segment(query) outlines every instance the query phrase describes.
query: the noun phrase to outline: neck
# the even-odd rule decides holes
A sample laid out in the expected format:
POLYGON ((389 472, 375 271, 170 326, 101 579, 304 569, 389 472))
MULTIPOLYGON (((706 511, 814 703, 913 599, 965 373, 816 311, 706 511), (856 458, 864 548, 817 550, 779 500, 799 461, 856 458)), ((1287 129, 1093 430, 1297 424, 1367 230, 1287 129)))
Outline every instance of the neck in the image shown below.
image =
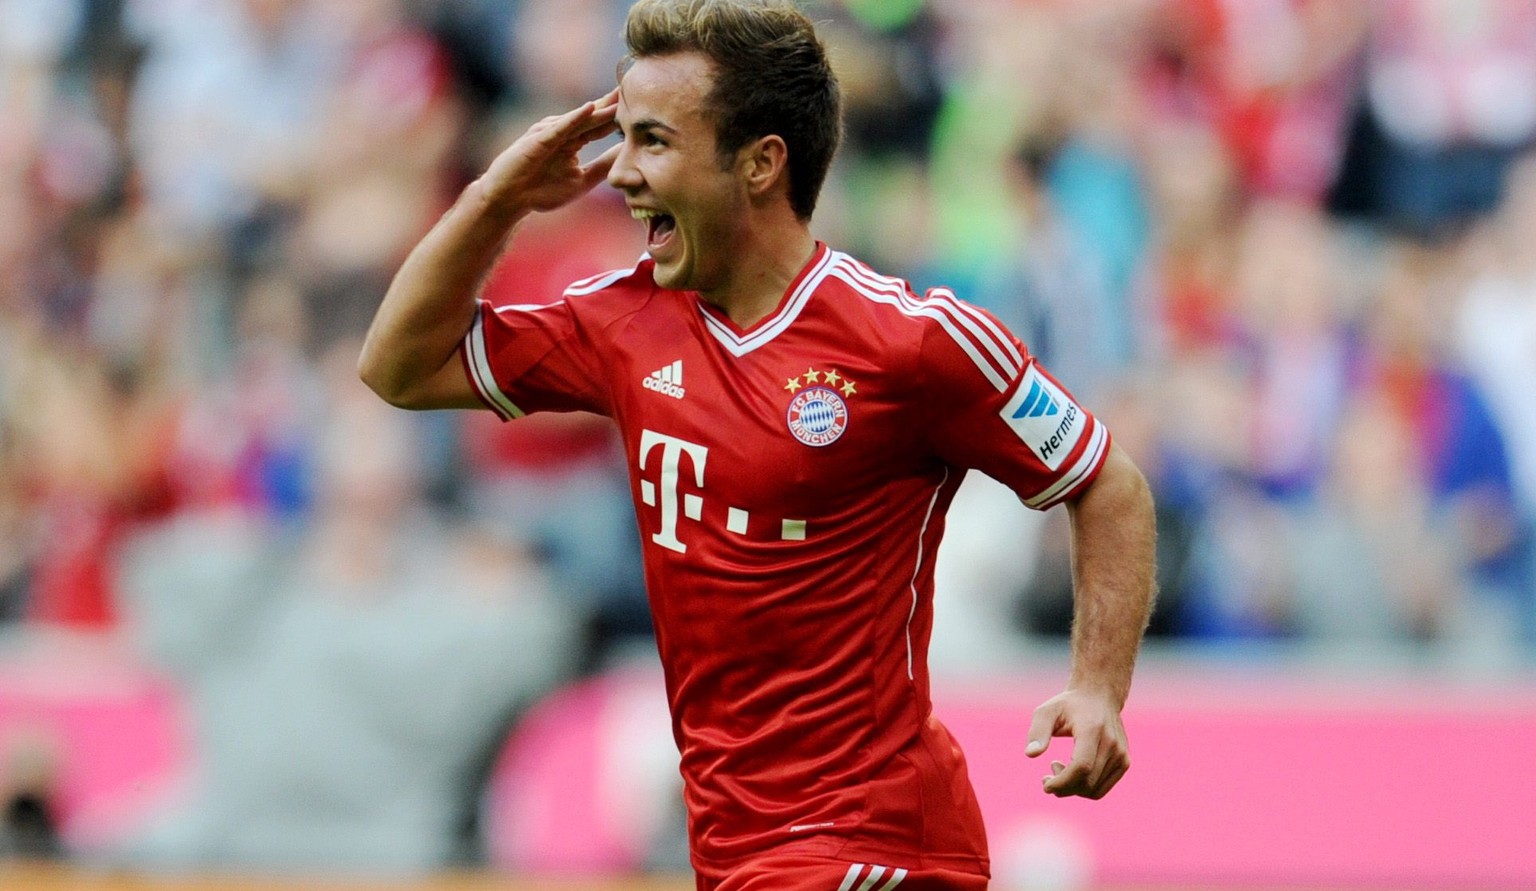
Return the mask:
POLYGON ((749 246, 742 250, 729 281, 720 287, 699 293, 703 299, 723 310, 733 323, 742 328, 748 328, 775 310, 792 282, 813 256, 816 245, 807 225, 795 218, 792 223, 754 227, 755 237, 749 246))

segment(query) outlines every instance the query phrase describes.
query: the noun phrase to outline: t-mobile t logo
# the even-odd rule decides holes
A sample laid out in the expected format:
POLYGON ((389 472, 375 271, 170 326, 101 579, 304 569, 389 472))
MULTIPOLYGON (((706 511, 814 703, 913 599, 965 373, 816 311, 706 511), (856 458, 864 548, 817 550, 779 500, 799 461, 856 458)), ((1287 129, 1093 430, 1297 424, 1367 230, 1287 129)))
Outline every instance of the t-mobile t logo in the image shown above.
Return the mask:
POLYGON ((703 501, 700 495, 692 493, 680 493, 680 472, 682 456, 687 455, 693 469, 694 486, 702 489, 708 449, 701 445, 646 429, 642 431, 638 461, 642 473, 650 468, 649 457, 657 445, 661 446, 658 481, 644 478, 640 480, 641 501, 647 506, 658 507, 658 483, 661 515, 661 530, 650 537, 655 543, 679 553, 686 553, 687 547, 677 536, 679 516, 679 495, 682 494, 682 515, 695 521, 701 519, 703 501))

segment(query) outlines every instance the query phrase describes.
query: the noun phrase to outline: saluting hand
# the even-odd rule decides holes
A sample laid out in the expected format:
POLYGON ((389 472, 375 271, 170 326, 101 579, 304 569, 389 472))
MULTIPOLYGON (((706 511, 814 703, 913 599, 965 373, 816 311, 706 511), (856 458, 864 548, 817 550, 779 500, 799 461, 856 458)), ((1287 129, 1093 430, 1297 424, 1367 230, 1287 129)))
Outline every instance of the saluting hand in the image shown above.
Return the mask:
POLYGON ((1051 762, 1051 774, 1043 778, 1044 791, 1059 797, 1078 796, 1100 800, 1129 769, 1128 744, 1118 705, 1110 695, 1078 690, 1068 690, 1048 700, 1035 710, 1030 726, 1026 751, 1027 757, 1036 758, 1046 751, 1051 737, 1073 737, 1071 763, 1051 762))
POLYGON ((621 147, 615 145, 588 164, 580 164, 579 152, 587 145, 617 131, 616 118, 619 94, 617 88, 604 96, 588 102, 564 114, 547 117, 536 123, 495 159, 480 180, 485 199, 493 205, 512 214, 554 210, 583 195, 604 180, 621 147))

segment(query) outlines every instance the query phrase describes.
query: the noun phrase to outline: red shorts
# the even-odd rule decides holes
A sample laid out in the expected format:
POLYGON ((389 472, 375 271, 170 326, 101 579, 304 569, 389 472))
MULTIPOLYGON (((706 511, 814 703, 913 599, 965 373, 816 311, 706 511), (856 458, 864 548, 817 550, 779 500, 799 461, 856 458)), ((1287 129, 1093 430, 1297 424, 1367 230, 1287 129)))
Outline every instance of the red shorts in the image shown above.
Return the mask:
POLYGON ((854 863, 846 860, 792 854, 767 856, 750 861, 720 881, 697 878, 697 891, 986 891, 989 879, 984 875, 943 868, 920 869, 890 864, 854 863))

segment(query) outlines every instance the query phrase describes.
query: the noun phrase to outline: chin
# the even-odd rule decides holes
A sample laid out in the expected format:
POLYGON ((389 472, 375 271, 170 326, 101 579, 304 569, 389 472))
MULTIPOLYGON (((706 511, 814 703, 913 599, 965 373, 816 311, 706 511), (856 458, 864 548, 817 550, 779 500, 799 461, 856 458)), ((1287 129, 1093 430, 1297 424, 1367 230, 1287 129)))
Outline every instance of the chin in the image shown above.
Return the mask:
POLYGON ((664 267, 658 263, 653 269, 653 280, 658 287, 670 290, 685 290, 689 289, 686 275, 676 268, 664 267))

